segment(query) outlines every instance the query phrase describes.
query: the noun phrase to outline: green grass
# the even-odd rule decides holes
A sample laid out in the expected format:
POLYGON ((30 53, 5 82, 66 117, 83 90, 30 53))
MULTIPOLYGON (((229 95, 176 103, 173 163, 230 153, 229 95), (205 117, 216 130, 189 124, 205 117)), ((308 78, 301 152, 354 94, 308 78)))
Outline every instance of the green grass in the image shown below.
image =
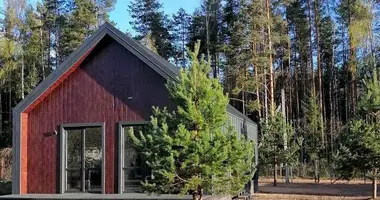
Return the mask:
POLYGON ((12 182, 10 181, 6 182, 0 181, 0 195, 4 195, 11 194, 12 190, 12 182))

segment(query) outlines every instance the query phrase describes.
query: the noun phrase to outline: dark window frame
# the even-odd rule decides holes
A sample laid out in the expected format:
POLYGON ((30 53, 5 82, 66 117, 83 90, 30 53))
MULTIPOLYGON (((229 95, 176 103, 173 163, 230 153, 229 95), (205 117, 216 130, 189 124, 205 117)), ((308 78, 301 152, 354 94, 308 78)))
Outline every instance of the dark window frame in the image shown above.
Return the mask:
MULTIPOLYGON (((60 161, 60 180, 59 193, 61 194, 69 192, 71 192, 66 190, 67 184, 67 170, 71 170, 71 168, 66 168, 67 156, 66 148, 67 146, 67 130, 78 128, 78 129, 83 128, 94 128, 98 127, 101 128, 102 142, 101 141, 102 150, 101 155, 102 153, 101 176, 101 193, 105 194, 105 161, 106 157, 105 152, 105 124, 106 123, 103 122, 99 123, 80 123, 62 124, 60 127, 60 143, 59 141, 60 149, 59 155, 60 161)), ((83 140, 82 143, 84 142, 85 137, 83 134, 86 131, 82 130, 83 140)), ((82 177, 82 185, 84 184, 83 179, 86 177, 82 177)), ((85 162, 84 158, 81 162, 85 162)), ((83 151, 82 154, 84 153, 83 151)), ((79 171, 81 170, 80 168, 79 171)))
POLYGON ((141 121, 137 121, 121 122, 118 123, 118 170, 118 193, 121 194, 125 192, 124 188, 124 180, 125 176, 124 175, 124 171, 126 168, 124 165, 124 142, 125 136, 124 127, 131 126, 143 126, 148 124, 150 122, 142 120, 141 121))

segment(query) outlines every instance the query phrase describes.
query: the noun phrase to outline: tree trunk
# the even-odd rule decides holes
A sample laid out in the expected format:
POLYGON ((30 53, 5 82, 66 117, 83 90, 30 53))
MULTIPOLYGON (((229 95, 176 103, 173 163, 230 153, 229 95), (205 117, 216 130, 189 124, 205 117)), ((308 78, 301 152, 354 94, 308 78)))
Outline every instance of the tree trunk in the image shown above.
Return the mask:
MULTIPOLYGON (((259 86, 260 88, 259 84, 256 84, 256 96, 257 100, 261 106, 260 95, 260 90, 259 86)), ((258 73, 258 69, 257 67, 253 70, 255 70, 255 77, 256 81, 260 81, 260 79, 258 73)), ((258 116, 260 120, 262 116, 261 113, 262 113, 261 111, 263 110, 259 109, 258 110, 258 116)))
POLYGON ((0 136, 2 136, 3 132, 3 103, 2 92, 0 89, 0 136))
POLYGON ((198 200, 203 200, 203 188, 199 186, 198 187, 198 192, 199 196, 198 200))
MULTIPOLYGON (((209 13, 210 9, 210 6, 206 8, 205 22, 206 34, 206 42, 207 56, 207 60, 210 61, 211 61, 210 54, 210 32, 209 27, 210 21, 209 17, 210 17, 209 13)), ((216 78, 216 70, 213 65, 212 67, 211 65, 213 72, 213 78, 216 78)))
POLYGON ((266 87, 267 87, 267 72, 265 68, 264 70, 264 76, 265 74, 264 83, 265 87, 264 88, 264 100, 265 114, 265 118, 267 121, 268 117, 268 96, 267 92, 268 94, 267 90, 268 91, 266 87))
POLYGON ((270 0, 266 0, 266 11, 268 23, 267 26, 267 31, 268 45, 269 57, 268 61, 269 75, 269 82, 270 108, 271 116, 274 116, 275 107, 274 96, 274 80, 273 67, 272 50, 271 31, 271 26, 269 22, 271 17, 271 12, 270 8, 271 4, 270 5, 270 0))
POLYGON ((9 121, 12 121, 12 71, 10 71, 9 74, 9 82, 8 86, 9 88, 8 105, 9 103, 8 108, 8 112, 9 112, 8 116, 9 121))
POLYGON ((350 35, 351 15, 351 8, 350 1, 348 1, 348 19, 349 39, 349 75, 349 84, 351 107, 351 111, 350 116, 354 116, 356 112, 357 93, 356 82, 356 49, 354 45, 352 40, 353 40, 351 33, 350 35))
MULTIPOLYGON (((291 57, 292 59, 291 50, 291 40, 289 34, 288 36, 288 45, 287 47, 288 65, 286 78, 287 82, 286 84, 288 91, 289 96, 289 100, 287 104, 287 119, 291 120, 292 118, 292 111, 291 106, 292 108, 292 90, 291 83, 292 85, 291 70, 291 57)), ((288 27, 288 32, 290 32, 289 25, 288 27)))
POLYGON ((274 172, 274 178, 273 176, 274 180, 273 185, 276 186, 277 186, 277 159, 275 155, 274 157, 274 169, 273 174, 274 172))
POLYGON ((319 160, 317 158, 314 162, 314 173, 315 183, 319 183, 319 166, 318 168, 319 164, 319 160))
POLYGON ((317 51, 317 58, 318 84, 318 91, 319 103, 319 107, 321 115, 321 127, 322 145, 325 145, 325 139, 323 125, 324 127, 324 112, 323 99, 322 80, 322 72, 321 59, 319 41, 319 17, 317 5, 318 4, 318 0, 315 0, 314 3, 314 18, 315 36, 315 40, 317 51))
POLYGON ((310 61, 311 75, 312 83, 311 87, 311 91, 315 94, 315 84, 314 75, 313 58, 313 50, 312 33, 312 24, 311 7, 311 0, 308 0, 308 7, 309 29, 309 34, 310 52, 310 61))
POLYGON ((52 49, 51 44, 51 30, 49 27, 49 30, 48 35, 49 33, 48 40, 48 45, 47 60, 47 67, 50 71, 52 69, 51 64, 51 58, 50 53, 52 49))
POLYGON ((372 190, 372 198, 375 199, 377 198, 377 168, 373 168, 373 172, 372 176, 373 175, 372 190))
POLYGON ((22 64, 21 69, 21 98, 24 99, 25 90, 24 75, 25 68, 24 59, 24 50, 23 48, 25 47, 22 47, 22 51, 21 56, 22 56, 21 61, 21 66, 22 64))
POLYGON ((314 16, 315 38, 315 42, 317 50, 317 58, 318 82, 319 103, 322 112, 323 101, 322 84, 322 73, 321 58, 320 54, 319 37, 319 23, 318 25, 319 18, 317 6, 318 2, 318 0, 315 0, 314 3, 314 16))
POLYGON ((42 19, 41 21, 40 36, 41 53, 41 62, 42 76, 42 80, 46 79, 45 78, 45 73, 44 58, 44 53, 43 38, 42 23, 42 19))
POLYGON ((194 200, 198 200, 198 196, 197 192, 193 192, 192 195, 192 199, 194 200))

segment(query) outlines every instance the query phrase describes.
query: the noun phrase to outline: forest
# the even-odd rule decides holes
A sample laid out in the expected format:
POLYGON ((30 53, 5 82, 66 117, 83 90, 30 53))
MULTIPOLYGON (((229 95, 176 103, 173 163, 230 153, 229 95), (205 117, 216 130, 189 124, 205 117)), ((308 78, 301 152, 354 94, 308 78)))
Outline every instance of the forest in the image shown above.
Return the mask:
MULTIPOLYGON (((380 2, 376 0, 200 0, 197 8, 190 14, 184 7, 171 16, 164 12, 164 4, 158 0, 132 0, 124 6, 133 19, 129 22, 134 31, 126 33, 178 67, 189 67, 188 50, 192 50, 197 41, 201 41, 199 53, 211 63, 210 77, 219 79, 229 97, 230 103, 252 119, 260 124, 260 154, 259 171, 261 175, 271 175, 282 174, 281 166, 290 166, 293 175, 316 178, 325 177, 337 179, 347 179, 366 176, 369 171, 372 177, 378 177, 380 130, 377 123, 380 103, 380 84, 377 71, 380 59, 380 2)), ((26 0, 4 0, 0 26, 0 148, 10 147, 12 143, 12 108, 64 61, 86 38, 105 22, 114 23, 109 14, 114 8, 117 0, 42 0, 32 4, 26 0)))

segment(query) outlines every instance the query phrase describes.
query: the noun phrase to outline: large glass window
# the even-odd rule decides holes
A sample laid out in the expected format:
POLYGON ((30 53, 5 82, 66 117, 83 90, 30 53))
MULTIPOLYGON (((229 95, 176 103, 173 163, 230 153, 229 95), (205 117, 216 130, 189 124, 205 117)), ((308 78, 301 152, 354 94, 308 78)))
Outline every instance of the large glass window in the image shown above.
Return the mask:
POLYGON ((142 131, 144 134, 144 129, 145 125, 143 122, 142 124, 138 124, 122 125, 121 133, 122 135, 122 142, 121 146, 122 146, 121 154, 122 163, 121 161, 122 169, 122 174, 120 178, 122 179, 122 192, 141 192, 141 182, 145 180, 149 176, 147 168, 145 162, 141 159, 141 155, 138 154, 134 148, 128 134, 130 129, 132 128, 136 136, 139 136, 139 132, 142 131))
POLYGON ((66 149, 67 160, 66 164, 67 188, 68 191, 81 191, 81 163, 82 157, 81 159, 82 137, 82 130, 80 129, 70 129, 68 130, 67 131, 67 151, 66 149))
POLYGON ((66 141, 66 146, 65 153, 66 157, 65 164, 66 167, 65 172, 65 191, 68 192, 102 192, 102 154, 103 156, 102 135, 103 131, 102 127, 66 127, 64 129, 66 141))

